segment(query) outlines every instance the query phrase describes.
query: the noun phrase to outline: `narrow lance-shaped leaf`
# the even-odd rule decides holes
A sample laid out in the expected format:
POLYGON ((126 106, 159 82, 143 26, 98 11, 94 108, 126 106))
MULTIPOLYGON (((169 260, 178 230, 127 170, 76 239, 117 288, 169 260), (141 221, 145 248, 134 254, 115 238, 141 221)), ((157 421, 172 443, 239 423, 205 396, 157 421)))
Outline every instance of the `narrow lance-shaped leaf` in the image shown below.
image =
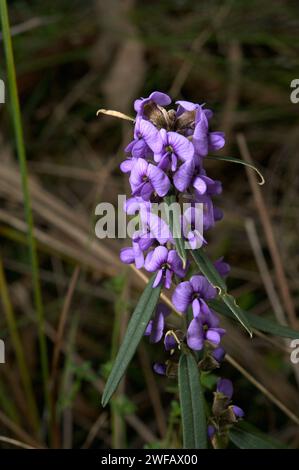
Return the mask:
POLYGON ((182 353, 179 361, 178 378, 179 391, 183 431, 183 445, 185 449, 207 449, 207 427, 204 403, 204 397, 199 378, 199 373, 196 361, 191 353, 182 353))
POLYGON ((201 271, 213 286, 218 289, 220 298, 229 308, 237 319, 248 332, 252 336, 251 326, 247 319, 245 314, 237 304, 233 296, 229 295, 227 292, 227 287, 225 282, 218 272, 214 265, 209 259, 201 247, 200 249, 192 251, 192 255, 197 265, 201 271))
POLYGON ((146 287, 140 298, 128 325, 126 333, 115 360, 113 367, 106 384, 102 398, 102 405, 106 406, 124 374, 132 358, 143 335, 147 325, 155 309, 159 299, 161 290, 161 286, 154 288, 152 287, 155 275, 153 277, 146 287))
POLYGON ((184 244, 186 244, 182 234, 182 230, 180 220, 180 215, 179 211, 175 210, 177 202, 175 195, 171 196, 164 198, 169 207, 169 222, 170 230, 173 236, 176 247, 177 252, 182 261, 184 269, 187 262, 187 255, 184 244))
MULTIPOLYGON (((256 315, 248 312, 247 311, 246 316, 252 328, 274 335, 288 338, 297 339, 299 338, 299 332, 287 326, 281 325, 274 321, 256 315)), ((219 300, 218 299, 214 299, 208 302, 209 306, 219 313, 229 318, 236 319, 230 309, 219 300)))
POLYGON ((251 164, 245 161, 234 157, 218 156, 208 156, 207 159, 219 160, 220 161, 226 161, 228 162, 240 164, 246 166, 250 168, 256 172, 260 178, 260 182, 257 184, 262 185, 265 183, 265 180, 262 174, 258 169, 258 168, 251 164))
POLYGON ((229 432, 229 437, 231 441, 235 444, 235 446, 241 449, 274 449, 285 448, 284 444, 280 443, 268 438, 268 436, 261 433, 252 433, 238 427, 233 427, 229 432))

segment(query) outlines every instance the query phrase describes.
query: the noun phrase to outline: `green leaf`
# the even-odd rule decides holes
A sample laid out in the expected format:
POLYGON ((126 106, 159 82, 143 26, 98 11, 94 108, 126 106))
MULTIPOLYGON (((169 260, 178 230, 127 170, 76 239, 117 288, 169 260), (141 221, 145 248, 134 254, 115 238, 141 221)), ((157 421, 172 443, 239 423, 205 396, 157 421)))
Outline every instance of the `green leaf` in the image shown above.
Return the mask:
MULTIPOLYGON (((248 312, 247 311, 246 316, 252 328, 274 335, 284 337, 295 339, 299 338, 299 332, 293 329, 283 325, 281 325, 272 320, 267 319, 248 312)), ((235 319, 234 316, 228 307, 219 300, 215 299, 208 302, 209 306, 219 313, 229 318, 235 319)))
POLYGON ((261 433, 260 432, 256 433, 249 432, 245 430, 238 427, 233 427, 229 432, 229 437, 231 441, 237 447, 241 449, 279 449, 285 448, 284 444, 275 441, 269 438, 268 436, 261 433))
MULTIPOLYGON (((169 225, 171 233, 172 233, 176 248, 176 250, 183 263, 183 268, 187 267, 186 266, 187 260, 187 254, 185 248, 185 241, 182 235, 182 232, 180 220, 180 214, 173 210, 169 210, 169 225)), ((172 195, 165 198, 167 204, 171 207, 172 204, 177 204, 176 196, 172 195)))
POLYGON ((212 159, 214 160, 225 161, 240 164, 248 167, 252 169, 257 173, 260 178, 260 182, 257 184, 263 185, 265 182, 265 180, 261 172, 253 165, 245 161, 234 157, 218 156, 208 156, 207 159, 212 159))
POLYGON ((205 412, 204 397, 199 378, 199 373, 196 361, 191 353, 182 353, 180 357, 178 373, 178 380, 180 401, 182 418, 183 434, 183 445, 185 449, 207 449, 207 428, 205 412))
POLYGON ((205 253, 201 247, 200 249, 192 251, 192 255, 196 263, 200 270, 214 287, 218 289, 221 300, 227 305, 234 315, 242 325, 248 332, 252 338, 252 333, 250 325, 246 317, 246 315, 237 304, 233 296, 229 295, 227 292, 227 287, 225 282, 216 269, 214 265, 210 260, 205 253))
POLYGON ((149 282, 140 298, 138 303, 128 325, 126 333, 122 344, 119 350, 113 367, 106 384, 102 398, 102 406, 106 406, 117 387, 127 368, 143 335, 147 325, 158 302, 161 290, 161 286, 154 288, 152 287, 155 276, 153 276, 150 282, 149 282))

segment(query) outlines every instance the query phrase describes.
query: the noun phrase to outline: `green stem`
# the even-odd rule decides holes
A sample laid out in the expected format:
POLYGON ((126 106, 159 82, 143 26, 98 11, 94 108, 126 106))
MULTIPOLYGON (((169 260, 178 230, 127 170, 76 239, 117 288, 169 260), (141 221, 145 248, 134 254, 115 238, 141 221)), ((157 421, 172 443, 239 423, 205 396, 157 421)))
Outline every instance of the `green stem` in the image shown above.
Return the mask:
POLYGON ((16 320, 13 308, 11 303, 1 256, 0 257, 0 290, 3 307, 5 313, 10 334, 14 348, 17 360, 21 378, 23 385, 30 416, 33 428, 37 434, 39 428, 39 421, 38 412, 34 395, 30 376, 25 357, 24 351, 19 334, 16 320))
POLYGON ((8 12, 6 0, 0 0, 0 9, 3 40, 6 58, 7 72, 9 86, 14 130, 22 184, 25 214, 28 230, 28 240, 30 252, 30 256, 35 305, 37 318, 41 365, 44 391, 45 403, 50 412, 50 395, 48 387, 48 379, 49 375, 48 368, 48 364, 47 347, 44 326, 44 316, 41 291, 36 243, 33 232, 33 220, 29 190, 27 165, 20 109, 13 52, 12 45, 8 12))

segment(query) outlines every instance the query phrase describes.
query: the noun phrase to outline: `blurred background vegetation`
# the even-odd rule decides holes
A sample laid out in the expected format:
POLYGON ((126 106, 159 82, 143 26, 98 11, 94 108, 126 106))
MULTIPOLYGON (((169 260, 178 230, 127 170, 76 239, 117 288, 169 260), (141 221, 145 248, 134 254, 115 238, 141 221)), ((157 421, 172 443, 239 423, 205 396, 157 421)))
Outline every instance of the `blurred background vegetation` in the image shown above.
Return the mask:
MULTIPOLYGON (((299 302, 298 202, 299 130, 299 106, 290 102, 290 82, 299 76, 298 1, 247 0, 237 1, 153 0, 28 1, 8 1, 27 154, 33 212, 39 260, 50 372, 48 387, 51 397, 52 411, 44 403, 35 311, 20 179, 11 124, 9 99, 0 109, 0 220, 1 254, 4 269, 1 278, 1 297, 9 302, 1 304, 0 336, 6 343, 6 365, 0 365, 0 447, 10 447, 12 438, 34 447, 46 446, 70 448, 91 447, 181 447, 181 435, 176 381, 153 376, 151 364, 163 356, 163 349, 143 342, 110 408, 103 410, 100 405, 100 394, 131 311, 143 285, 131 268, 120 265, 118 254, 123 240, 97 240, 94 235, 95 207, 101 201, 116 203, 118 194, 128 194, 128 183, 119 170, 124 147, 131 137, 131 124, 106 117, 96 117, 97 108, 109 108, 133 114, 132 101, 155 90, 169 92, 175 98, 205 103, 215 111, 214 127, 227 133, 227 145, 220 154, 248 158, 248 150, 263 172, 266 182, 260 192, 243 167, 224 162, 209 162, 208 173, 223 182, 224 192, 219 203, 226 217, 209 236, 209 252, 214 259, 222 255, 233 266, 228 285, 244 309, 298 327, 295 311, 299 302), (35 404, 28 405, 21 372, 22 368, 11 332, 16 326, 19 333, 33 387, 35 404), (9 322, 8 310, 13 312, 14 322, 9 322), (37 406, 39 419, 34 418, 37 406)), ((294 448, 299 446, 298 390, 299 373, 290 361, 289 343, 257 335, 251 342, 238 326, 222 321, 228 331, 224 347, 238 365, 224 363, 221 374, 235 381, 235 403, 245 409, 247 421, 294 448)), ((6 80, 2 38, 0 38, 0 78, 6 80)), ((211 397, 217 376, 210 375, 205 381, 211 397)))

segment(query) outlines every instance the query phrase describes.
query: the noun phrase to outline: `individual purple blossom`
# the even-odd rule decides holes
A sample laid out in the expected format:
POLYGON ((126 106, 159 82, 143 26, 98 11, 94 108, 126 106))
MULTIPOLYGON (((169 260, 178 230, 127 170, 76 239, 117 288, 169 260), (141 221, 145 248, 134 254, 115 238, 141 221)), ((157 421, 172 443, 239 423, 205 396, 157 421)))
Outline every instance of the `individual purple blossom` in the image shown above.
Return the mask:
POLYGON ((160 303, 159 303, 156 310, 155 314, 153 318, 148 324, 144 334, 145 336, 149 336, 149 339, 151 343, 155 343, 159 342, 162 338, 164 331, 165 322, 165 318, 170 314, 170 310, 164 304, 160 303))
POLYGON ((187 269, 183 269, 182 261, 176 251, 177 250, 169 250, 164 246, 157 246, 153 251, 149 252, 145 260, 145 269, 150 272, 157 272, 153 285, 153 287, 156 287, 162 283, 166 288, 170 288, 173 275, 174 274, 181 278, 185 275, 187 269))
POLYGON ((185 281, 180 283, 176 288, 174 292, 172 297, 172 301, 174 305, 179 312, 185 313, 190 305, 192 305, 193 313, 194 317, 198 317, 199 313, 207 314, 211 311, 205 301, 212 299, 216 297, 217 293, 216 289, 212 286, 204 276, 200 275, 195 275, 190 278, 190 281, 185 281))
POLYGON ((145 105, 153 103, 153 104, 161 106, 166 106, 170 104, 171 102, 171 98, 166 94, 161 92, 155 91, 150 94, 148 98, 142 98, 135 100, 134 104, 134 108, 138 115, 142 117, 145 105))
POLYGON ((221 338, 225 333, 225 330, 218 327, 219 322, 217 317, 211 312, 209 314, 208 312, 203 315, 199 315, 194 317, 191 321, 188 327, 187 332, 187 343, 190 348, 194 350, 198 351, 203 349, 205 340, 206 340, 216 345, 220 344, 221 338))
POLYGON ((172 171, 176 171, 178 160, 184 161, 190 161, 194 154, 194 147, 191 142, 187 138, 182 135, 175 132, 168 132, 164 129, 160 129, 160 135, 162 142, 162 147, 161 151, 155 152, 154 157, 155 161, 159 163, 159 167, 165 170, 171 168, 172 171))
POLYGON ((136 232, 133 236, 132 243, 132 247, 125 247, 121 249, 120 256, 121 261, 126 264, 131 264, 135 263, 136 269, 141 269, 144 264, 144 252, 148 250, 155 240, 152 238, 147 237, 136 232))
POLYGON ((193 143, 196 153, 203 157, 207 155, 209 151, 215 151, 221 149, 225 144, 224 132, 209 132, 209 124, 208 120, 207 115, 201 107, 199 107, 196 112, 196 124, 193 135, 193 143))
POLYGON ((127 159, 122 162, 120 166, 121 170, 125 173, 130 172, 137 158, 146 158, 151 157, 153 153, 157 153, 161 151, 163 143, 159 132, 157 128, 150 122, 138 117, 136 120, 134 132, 134 140, 128 144, 128 145, 125 149, 126 152, 131 154, 132 157, 127 159))
POLYGON ((166 195, 170 188, 170 181, 167 175, 159 168, 139 157, 134 163, 131 172, 130 179, 129 179, 133 194, 133 196, 141 196, 145 200, 149 200, 152 194, 156 192, 158 196, 162 197, 166 195))

